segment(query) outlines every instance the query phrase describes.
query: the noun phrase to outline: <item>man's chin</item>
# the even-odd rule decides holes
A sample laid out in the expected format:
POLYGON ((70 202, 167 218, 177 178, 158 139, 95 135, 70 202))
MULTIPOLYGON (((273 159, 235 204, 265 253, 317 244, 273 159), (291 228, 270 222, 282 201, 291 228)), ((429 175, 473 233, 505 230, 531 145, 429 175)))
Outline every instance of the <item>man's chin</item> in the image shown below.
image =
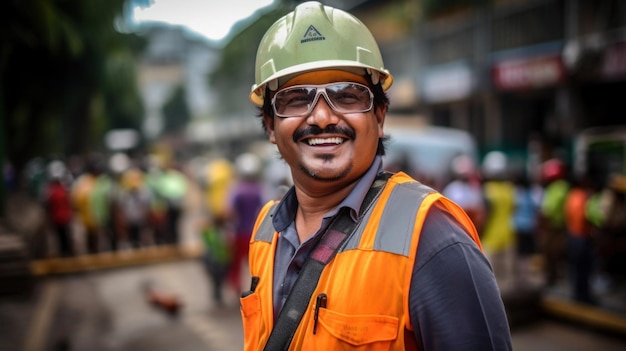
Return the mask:
POLYGON ((332 182, 340 180, 344 178, 350 173, 351 167, 345 167, 342 169, 334 169, 325 167, 321 168, 311 168, 301 165, 301 168, 309 177, 318 181, 327 182, 332 182))

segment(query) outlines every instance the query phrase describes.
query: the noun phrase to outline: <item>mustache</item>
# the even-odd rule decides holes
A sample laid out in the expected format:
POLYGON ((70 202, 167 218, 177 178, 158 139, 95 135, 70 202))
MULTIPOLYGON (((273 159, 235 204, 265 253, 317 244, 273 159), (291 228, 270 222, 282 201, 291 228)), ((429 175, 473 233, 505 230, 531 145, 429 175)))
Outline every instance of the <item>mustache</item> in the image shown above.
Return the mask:
POLYGON ((322 134, 342 134, 346 136, 350 139, 355 139, 356 135, 355 131, 351 128, 347 127, 341 127, 334 125, 330 125, 323 129, 318 126, 313 125, 308 127, 296 130, 293 135, 293 141, 296 142, 301 139, 307 137, 314 136, 322 134))

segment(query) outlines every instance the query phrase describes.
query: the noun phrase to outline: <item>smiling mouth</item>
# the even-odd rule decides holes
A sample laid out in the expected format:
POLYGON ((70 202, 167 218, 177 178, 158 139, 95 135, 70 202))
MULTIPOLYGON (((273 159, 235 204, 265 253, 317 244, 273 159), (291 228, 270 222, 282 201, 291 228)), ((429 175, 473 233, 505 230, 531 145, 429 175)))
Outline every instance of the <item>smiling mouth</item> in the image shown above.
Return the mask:
POLYGON ((338 137, 332 137, 328 138, 311 138, 306 141, 310 146, 325 145, 338 145, 342 144, 345 140, 345 139, 338 137))

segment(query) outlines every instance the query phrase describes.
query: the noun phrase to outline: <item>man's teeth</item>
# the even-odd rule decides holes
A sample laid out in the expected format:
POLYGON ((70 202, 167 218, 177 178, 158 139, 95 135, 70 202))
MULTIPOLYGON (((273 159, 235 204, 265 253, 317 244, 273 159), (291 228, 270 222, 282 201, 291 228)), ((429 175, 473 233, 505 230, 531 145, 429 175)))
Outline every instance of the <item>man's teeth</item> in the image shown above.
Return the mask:
POLYGON ((339 144, 343 143, 343 139, 338 137, 333 137, 331 138, 313 138, 308 140, 308 144, 314 146, 312 145, 327 144, 339 144))

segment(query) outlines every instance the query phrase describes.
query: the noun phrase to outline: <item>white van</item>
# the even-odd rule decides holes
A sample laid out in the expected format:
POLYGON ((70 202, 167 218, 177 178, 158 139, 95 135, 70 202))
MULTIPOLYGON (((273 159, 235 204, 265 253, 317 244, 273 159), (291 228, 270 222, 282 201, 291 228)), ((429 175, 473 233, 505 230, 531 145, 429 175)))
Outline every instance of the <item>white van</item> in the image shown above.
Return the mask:
POLYGON ((440 190, 451 180, 450 165, 453 158, 462 154, 469 155, 478 165, 478 148, 474 137, 467 131, 454 128, 429 125, 417 116, 405 117, 387 116, 384 127, 385 134, 389 137, 386 147, 386 154, 383 158, 384 162, 384 168, 390 171, 403 170, 423 183, 440 190))

